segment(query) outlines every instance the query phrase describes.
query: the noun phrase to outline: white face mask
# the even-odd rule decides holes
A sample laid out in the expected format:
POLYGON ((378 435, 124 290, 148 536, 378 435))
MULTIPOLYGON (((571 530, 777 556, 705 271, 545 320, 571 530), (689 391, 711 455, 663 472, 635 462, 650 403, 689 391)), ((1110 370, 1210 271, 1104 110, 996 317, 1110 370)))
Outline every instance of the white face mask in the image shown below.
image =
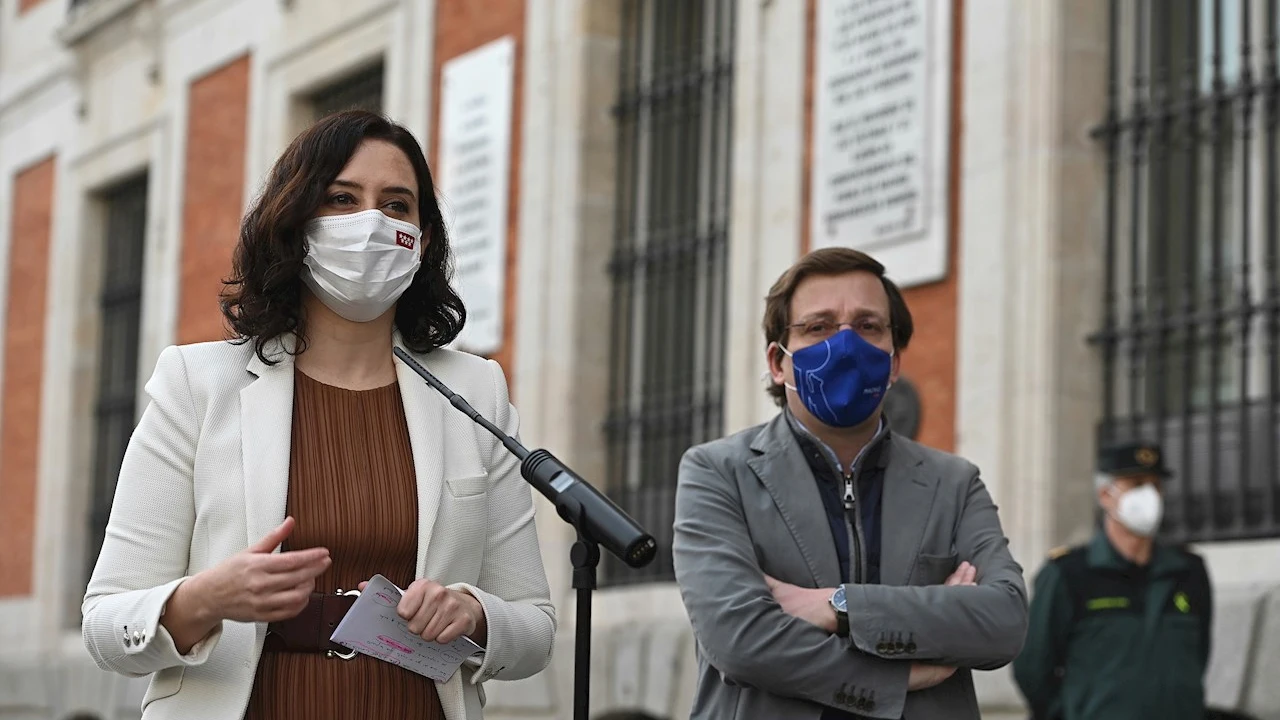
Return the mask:
MULTIPOLYGON (((1160 493, 1151 484, 1146 484, 1120 493, 1114 513, 1115 519, 1134 534, 1144 537, 1152 537, 1159 528, 1163 513, 1163 502, 1160 493)), ((1110 490, 1113 495, 1120 491, 1112 485, 1110 490)))
POLYGON ((326 306, 341 317, 354 322, 369 322, 390 309, 410 285, 421 262, 420 247, 421 231, 412 224, 390 218, 377 208, 357 213, 315 218, 304 227, 307 250, 301 275, 303 281, 326 306))

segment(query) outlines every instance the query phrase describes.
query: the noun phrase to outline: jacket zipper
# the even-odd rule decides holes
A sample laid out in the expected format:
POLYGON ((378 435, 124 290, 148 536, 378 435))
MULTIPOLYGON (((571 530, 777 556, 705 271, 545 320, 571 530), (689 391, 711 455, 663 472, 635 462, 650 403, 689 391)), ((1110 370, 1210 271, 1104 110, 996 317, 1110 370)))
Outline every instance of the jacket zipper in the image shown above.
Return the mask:
POLYGON ((865 564, 863 534, 857 504, 855 477, 857 470, 856 466, 851 473, 844 475, 844 503, 846 526, 849 532, 852 543, 851 561, 851 578, 853 583, 863 583, 865 572, 864 568, 865 564))

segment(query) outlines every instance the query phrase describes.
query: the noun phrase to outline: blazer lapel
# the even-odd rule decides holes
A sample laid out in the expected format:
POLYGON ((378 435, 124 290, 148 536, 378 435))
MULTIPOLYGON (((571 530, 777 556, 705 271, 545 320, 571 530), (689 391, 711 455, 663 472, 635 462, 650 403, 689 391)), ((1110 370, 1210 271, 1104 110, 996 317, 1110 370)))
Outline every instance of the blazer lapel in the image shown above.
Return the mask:
POLYGON ((832 587, 840 583, 839 562, 827 517, 816 483, 783 415, 779 415, 765 427, 753 443, 752 449, 760 454, 748 459, 748 465, 758 477, 769 493, 807 563, 817 587, 832 587))
POLYGON ((937 478, 928 472, 921 458, 902 442, 891 436, 887 450, 890 454, 884 477, 881 530, 881 580, 884 585, 905 585, 908 581, 920 548, 926 524, 930 515, 938 484, 937 478))
MULTIPOLYGON (((427 565, 428 547, 438 514, 444 482, 446 447, 444 435, 445 426, 443 412, 455 410, 433 389, 398 357, 394 359, 410 439, 418 490, 417 577, 429 577, 427 565)), ((415 353, 415 359, 426 366, 423 358, 415 353)))
MULTIPOLYGON (((293 416, 294 370, 293 355, 277 351, 272 358, 279 361, 274 365, 265 364, 254 352, 247 369, 258 378, 240 392, 243 479, 246 516, 247 543, 254 544, 283 521, 286 506, 293 416)), ((282 343, 277 343, 277 350, 284 348, 282 343)))

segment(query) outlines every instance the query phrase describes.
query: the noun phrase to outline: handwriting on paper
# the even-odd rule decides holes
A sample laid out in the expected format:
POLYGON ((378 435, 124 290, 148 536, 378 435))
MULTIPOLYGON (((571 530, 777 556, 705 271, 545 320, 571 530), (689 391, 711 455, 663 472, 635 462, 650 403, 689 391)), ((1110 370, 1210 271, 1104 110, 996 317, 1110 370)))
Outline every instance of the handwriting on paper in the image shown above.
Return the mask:
POLYGON ((426 641, 410 631, 407 623, 395 611, 403 592, 383 576, 375 575, 339 624, 330 639, 334 642, 366 655, 400 666, 439 682, 448 681, 467 658, 484 652, 482 648, 465 635, 447 644, 426 641))

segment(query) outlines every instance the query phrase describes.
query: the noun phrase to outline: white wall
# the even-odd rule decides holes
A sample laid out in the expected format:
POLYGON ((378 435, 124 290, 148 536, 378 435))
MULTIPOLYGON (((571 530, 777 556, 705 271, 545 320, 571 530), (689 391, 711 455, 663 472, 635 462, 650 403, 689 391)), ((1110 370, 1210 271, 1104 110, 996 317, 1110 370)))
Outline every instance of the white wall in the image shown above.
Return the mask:
POLYGON ((728 333, 726 360, 726 432, 733 432, 763 422, 777 413, 777 407, 766 391, 762 374, 767 371, 761 325, 767 292, 779 275, 800 256, 801 201, 805 123, 803 97, 807 55, 805 2, 743 3, 738 7, 733 126, 728 333))

